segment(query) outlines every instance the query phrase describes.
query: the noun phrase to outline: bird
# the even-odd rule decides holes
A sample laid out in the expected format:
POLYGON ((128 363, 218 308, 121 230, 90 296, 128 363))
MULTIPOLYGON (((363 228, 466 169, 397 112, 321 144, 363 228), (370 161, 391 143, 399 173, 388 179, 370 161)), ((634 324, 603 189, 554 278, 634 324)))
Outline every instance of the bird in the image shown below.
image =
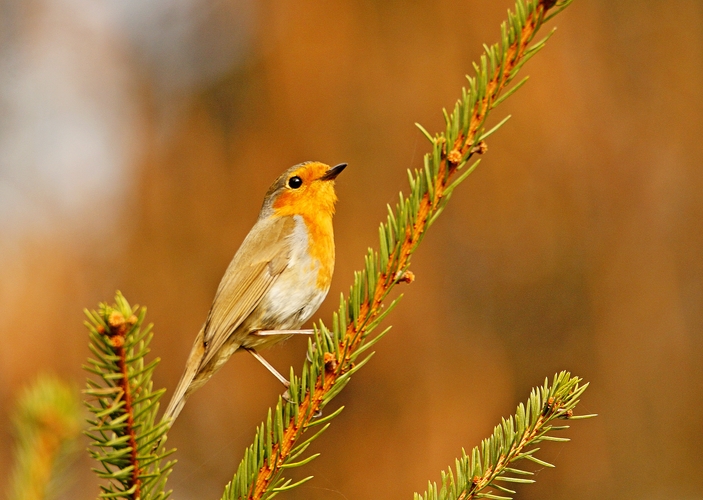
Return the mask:
POLYGON ((288 388, 288 382, 257 352, 299 333, 304 334, 313 331, 299 329, 320 306, 329 290, 335 263, 335 250, 332 221, 337 200, 335 180, 348 164, 342 163, 332 167, 320 162, 310 161, 291 166, 275 180, 266 193, 258 218, 232 259, 220 282, 207 317, 194 342, 183 373, 163 417, 171 426, 181 412, 189 396, 208 381, 235 352, 244 350, 249 352, 288 388))

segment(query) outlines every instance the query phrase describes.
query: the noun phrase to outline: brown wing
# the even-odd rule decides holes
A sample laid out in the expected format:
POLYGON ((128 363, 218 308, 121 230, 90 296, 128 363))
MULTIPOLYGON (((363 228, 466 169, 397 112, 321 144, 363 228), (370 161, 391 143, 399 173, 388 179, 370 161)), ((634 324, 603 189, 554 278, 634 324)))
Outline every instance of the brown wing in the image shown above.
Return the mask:
POLYGON ((288 236, 292 233, 295 227, 295 220, 291 217, 276 217, 259 221, 244 241, 225 273, 221 281, 204 327, 205 352, 200 367, 205 366, 214 357, 230 336, 253 311, 276 280, 287 266, 290 258, 290 248, 288 236))
POLYGON ((196 338, 187 361, 185 369, 164 415, 164 420, 177 418, 189 395, 207 381, 214 374, 214 370, 203 371, 236 329, 253 311, 278 277, 288 264, 290 256, 288 236, 294 230, 295 220, 291 217, 278 217, 273 219, 260 220, 244 241, 226 271, 221 281, 206 322, 196 338))

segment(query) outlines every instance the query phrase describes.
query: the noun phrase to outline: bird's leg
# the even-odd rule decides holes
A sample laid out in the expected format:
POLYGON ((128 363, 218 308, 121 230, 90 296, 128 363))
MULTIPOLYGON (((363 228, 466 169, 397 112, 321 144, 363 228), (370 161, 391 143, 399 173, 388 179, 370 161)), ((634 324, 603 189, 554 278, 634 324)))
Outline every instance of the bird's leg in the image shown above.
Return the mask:
POLYGON ((300 329, 298 330, 259 330, 253 333, 253 335, 262 336, 288 335, 300 334, 305 335, 311 335, 315 332, 311 329, 300 329))
POLYGON ((269 363, 257 352, 253 349, 249 348, 243 348, 247 351, 265 367, 288 389, 290 386, 290 382, 282 375, 269 363))

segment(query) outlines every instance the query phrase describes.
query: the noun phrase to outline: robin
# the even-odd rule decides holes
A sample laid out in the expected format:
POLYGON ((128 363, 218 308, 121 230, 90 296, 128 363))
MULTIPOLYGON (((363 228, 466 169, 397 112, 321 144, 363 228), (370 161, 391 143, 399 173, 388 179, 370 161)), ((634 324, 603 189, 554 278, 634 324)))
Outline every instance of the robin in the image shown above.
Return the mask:
POLYGON ((335 252, 332 220, 337 199, 333 182, 347 165, 342 163, 334 167, 318 162, 305 162, 289 168, 268 188, 258 219, 234 256, 220 283, 206 320, 195 340, 181 378, 163 417, 174 421, 190 395, 208 381, 236 351, 245 350, 251 353, 288 388, 288 382, 256 351, 284 340, 297 333, 310 333, 310 330, 298 330, 319 307, 329 290, 335 261, 335 252))

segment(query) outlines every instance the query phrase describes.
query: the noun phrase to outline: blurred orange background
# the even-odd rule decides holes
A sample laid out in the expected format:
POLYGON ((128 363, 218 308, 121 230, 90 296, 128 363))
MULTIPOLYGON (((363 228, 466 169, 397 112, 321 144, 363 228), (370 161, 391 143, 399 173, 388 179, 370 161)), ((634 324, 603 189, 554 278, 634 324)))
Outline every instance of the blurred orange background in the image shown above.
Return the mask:
MULTIPOLYGON (((550 24, 560 27, 545 49, 523 68, 531 80, 493 114, 492 124, 509 113, 514 116, 491 140, 482 164, 459 190, 414 257, 415 281, 386 323, 395 325, 371 361, 332 405, 347 408, 312 448, 323 455, 292 477, 316 476, 286 499, 402 499, 426 488, 462 451, 478 444, 545 377, 565 368, 592 383, 577 411, 601 415, 572 425, 567 445, 545 446, 541 456, 558 467, 539 470, 536 484, 518 488, 518 499, 701 498, 703 430, 703 168, 703 5, 700 1, 577 1, 550 24)), ((510 1, 202 1, 1 0, 0 22, 0 490, 11 467, 11 429, 7 414, 21 387, 42 372, 52 372, 83 386, 82 362, 89 355, 82 311, 122 290, 130 302, 147 305, 156 331, 152 352, 163 360, 155 375, 156 387, 174 388, 224 269, 254 221, 268 185, 284 168, 307 159, 351 165, 337 181, 339 197, 336 220, 337 266, 330 296, 316 315, 328 322, 368 247, 377 245, 377 226, 399 190, 407 190, 405 169, 419 166, 428 144, 413 124, 420 121, 430 132, 442 128, 441 108, 452 106, 483 43, 495 42, 510 1)), ((169 482, 177 499, 220 498, 256 428, 281 391, 280 384, 249 356, 237 355, 190 402, 169 436, 179 462, 169 482)), ((96 498, 97 484, 86 453, 72 467, 75 481, 62 498, 96 498)), ((264 354, 280 370, 302 366, 306 341, 297 338, 264 354)))

